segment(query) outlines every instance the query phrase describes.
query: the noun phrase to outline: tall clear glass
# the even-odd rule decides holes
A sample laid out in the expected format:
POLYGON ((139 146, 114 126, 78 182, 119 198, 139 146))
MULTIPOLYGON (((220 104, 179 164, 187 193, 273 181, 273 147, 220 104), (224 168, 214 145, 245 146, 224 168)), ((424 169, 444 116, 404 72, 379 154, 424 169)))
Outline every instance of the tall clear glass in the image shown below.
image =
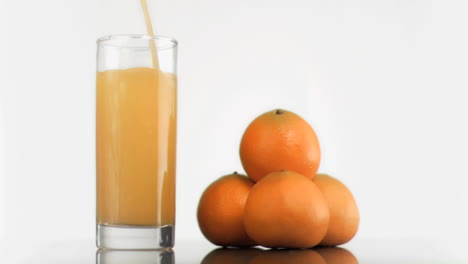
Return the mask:
POLYGON ((139 35, 118 35, 100 38, 97 42, 98 49, 97 58, 96 115, 97 219, 97 247, 107 249, 152 249, 171 248, 174 244, 175 206, 177 82, 176 71, 177 49, 177 41, 167 37, 139 35))

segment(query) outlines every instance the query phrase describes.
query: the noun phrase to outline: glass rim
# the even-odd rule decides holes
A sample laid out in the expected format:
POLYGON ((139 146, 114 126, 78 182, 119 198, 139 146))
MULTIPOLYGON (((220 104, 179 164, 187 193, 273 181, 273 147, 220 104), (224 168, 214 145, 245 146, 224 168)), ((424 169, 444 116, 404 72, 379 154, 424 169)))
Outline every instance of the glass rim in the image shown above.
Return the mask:
POLYGON ((163 41, 166 43, 170 43, 169 46, 165 46, 164 48, 166 49, 176 47, 178 46, 178 41, 174 38, 166 36, 160 35, 155 35, 153 36, 145 34, 117 34, 113 35, 109 35, 100 37, 95 42, 99 45, 105 42, 115 40, 129 40, 133 39, 139 40, 152 40, 156 41, 158 40, 163 41))

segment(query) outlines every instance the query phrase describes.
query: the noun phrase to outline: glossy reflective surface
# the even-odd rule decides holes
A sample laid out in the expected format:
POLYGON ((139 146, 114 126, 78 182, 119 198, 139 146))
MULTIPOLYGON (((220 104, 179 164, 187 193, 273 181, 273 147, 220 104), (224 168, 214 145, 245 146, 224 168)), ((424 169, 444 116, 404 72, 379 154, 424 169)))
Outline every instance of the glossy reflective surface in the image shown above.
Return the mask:
POLYGON ((193 241, 179 241, 173 250, 165 251, 97 251, 93 240, 63 241, 24 241, 21 245, 14 241, 0 240, 0 263, 5 264, 41 263, 48 264, 161 264, 259 264, 280 264, 284 263, 299 264, 370 264, 377 263, 412 264, 427 263, 432 264, 455 263, 468 263, 468 253, 463 243, 446 243, 439 241, 411 240, 398 241, 386 240, 378 240, 366 241, 357 239, 340 247, 331 247, 302 250, 273 250, 262 248, 252 248, 242 249, 220 248, 211 244, 203 239, 193 241))
POLYGON ((174 254, 172 250, 160 250, 162 251, 152 250, 131 251, 125 250, 98 250, 96 257, 96 264, 136 264, 134 263, 143 264, 175 264, 174 254))

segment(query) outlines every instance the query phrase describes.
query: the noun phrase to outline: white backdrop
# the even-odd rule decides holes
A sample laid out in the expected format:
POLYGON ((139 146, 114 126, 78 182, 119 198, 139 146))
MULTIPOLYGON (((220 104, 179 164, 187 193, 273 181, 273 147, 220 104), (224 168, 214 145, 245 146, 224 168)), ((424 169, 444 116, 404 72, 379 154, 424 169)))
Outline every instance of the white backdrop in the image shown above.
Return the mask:
MULTIPOLYGON (((157 34, 173 36, 179 40, 179 112, 177 198, 177 239, 199 239, 201 235, 196 220, 196 206, 203 189, 220 175, 242 170, 238 155, 238 144, 243 131, 252 119, 265 111, 280 107, 294 111, 308 120, 317 131, 323 151, 322 172, 328 172, 345 182, 354 193, 361 212, 361 227, 356 239, 430 239, 438 243, 459 241, 468 235, 467 124, 468 114, 466 53, 467 37, 467 4, 462 1, 293 0, 289 1, 149 0, 157 34)), ((41 240, 94 239, 94 104, 95 40, 98 36, 117 33, 144 33, 143 19, 137 0, 83 0, 79 1, 43 0, 1 1, 0 7, 0 41, 0 217, 0 234, 9 239, 27 238, 41 240)))

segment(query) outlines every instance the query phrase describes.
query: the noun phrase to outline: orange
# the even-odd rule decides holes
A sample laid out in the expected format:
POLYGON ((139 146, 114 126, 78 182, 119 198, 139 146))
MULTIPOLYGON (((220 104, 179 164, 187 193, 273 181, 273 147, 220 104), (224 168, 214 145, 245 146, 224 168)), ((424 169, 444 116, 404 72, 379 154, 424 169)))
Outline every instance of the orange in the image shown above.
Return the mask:
POLYGON ((314 177, 319 166, 321 154, 318 140, 314 130, 304 119, 292 112, 279 109, 262 114, 250 123, 243 135, 240 146, 240 156, 242 164, 247 174, 252 180, 257 181, 268 174, 275 171, 286 170, 294 171, 311 179, 314 177))
POLYGON ((360 220, 358 208, 354 198, 350 190, 342 183, 338 180, 326 174, 317 174, 313 181, 323 194, 328 204, 330 215, 330 220, 327 233, 319 245, 328 246, 333 246, 343 244, 351 240, 357 232, 360 220))
POLYGON ((327 203, 320 191, 312 181, 306 177, 291 171, 282 171, 280 172, 274 172, 266 176, 253 187, 245 204, 244 219, 244 224, 246 232, 254 241, 263 246, 274 248, 309 248, 318 244, 325 235, 328 226, 329 214, 327 203))
POLYGON ((290 264, 295 263, 302 264, 300 263, 309 264, 328 264, 318 253, 311 249, 304 250, 270 250, 264 251, 253 259, 250 263, 253 264, 290 264))
POLYGON ((199 226, 203 234, 208 240, 214 244, 222 246, 234 246, 238 247, 249 246, 253 246, 256 244, 247 235, 244 229, 243 222, 243 213, 246 200, 251 189, 254 184, 249 178, 244 175, 234 173, 220 178, 207 187, 200 199, 198 207, 197 215, 199 226))
POLYGON ((327 264, 357 264, 359 263, 355 256, 350 252, 347 250, 343 248, 337 247, 320 247, 315 249, 323 258, 327 264))
POLYGON ((203 258, 201 264, 249 264, 254 257, 262 252, 262 250, 257 248, 219 248, 212 251, 203 258))

